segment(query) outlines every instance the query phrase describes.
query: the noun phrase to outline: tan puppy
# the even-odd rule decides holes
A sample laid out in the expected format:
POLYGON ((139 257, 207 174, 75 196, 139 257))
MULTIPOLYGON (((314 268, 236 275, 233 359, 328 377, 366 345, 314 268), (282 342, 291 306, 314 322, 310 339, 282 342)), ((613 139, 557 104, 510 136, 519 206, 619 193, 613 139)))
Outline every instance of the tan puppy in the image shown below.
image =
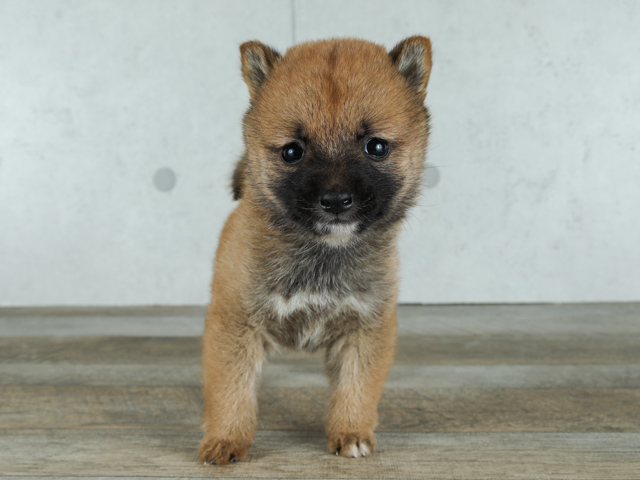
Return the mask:
POLYGON ((204 436, 199 453, 205 462, 223 464, 244 458, 255 436, 257 408, 256 392, 264 362, 274 344, 311 351, 322 348, 326 351, 326 369, 332 392, 326 426, 330 450, 346 457, 364 457, 374 450, 378 402, 393 361, 396 339, 396 311, 398 275, 397 236, 401 220, 416 200, 422 180, 430 117, 424 103, 431 67, 431 44, 427 38, 416 36, 404 40, 388 53, 383 47, 365 41, 348 39, 311 42, 292 47, 284 56, 256 41, 241 45, 242 73, 250 91, 251 105, 244 118, 245 155, 234 172, 233 187, 238 204, 223 228, 215 263, 215 274, 203 341, 204 436))

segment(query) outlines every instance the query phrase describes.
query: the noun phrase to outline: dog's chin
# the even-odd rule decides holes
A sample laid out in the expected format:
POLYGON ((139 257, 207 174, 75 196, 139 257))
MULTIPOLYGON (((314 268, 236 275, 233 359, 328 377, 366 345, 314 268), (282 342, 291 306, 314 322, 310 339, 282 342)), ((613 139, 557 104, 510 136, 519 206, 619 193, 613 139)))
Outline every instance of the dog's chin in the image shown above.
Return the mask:
POLYGON ((318 235, 320 240, 327 245, 334 247, 346 246, 355 236, 357 234, 359 226, 358 222, 340 223, 333 222, 331 223, 315 223, 315 231, 318 235))

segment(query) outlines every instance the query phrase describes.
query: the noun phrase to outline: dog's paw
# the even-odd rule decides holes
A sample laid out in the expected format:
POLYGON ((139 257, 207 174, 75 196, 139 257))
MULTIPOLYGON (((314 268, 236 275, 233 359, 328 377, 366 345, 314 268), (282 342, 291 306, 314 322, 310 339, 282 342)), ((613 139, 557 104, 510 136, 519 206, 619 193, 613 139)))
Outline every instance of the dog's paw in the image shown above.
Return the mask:
POLYGON ((364 457, 370 455, 375 446, 375 434, 371 433, 344 433, 332 435, 329 436, 329 447, 331 452, 344 457, 353 458, 364 457))
POLYGON ((204 438, 200 445, 199 451, 200 459, 206 464, 226 465, 232 462, 243 460, 246 456, 250 446, 250 443, 239 441, 234 441, 229 439, 223 440, 216 438, 204 438))

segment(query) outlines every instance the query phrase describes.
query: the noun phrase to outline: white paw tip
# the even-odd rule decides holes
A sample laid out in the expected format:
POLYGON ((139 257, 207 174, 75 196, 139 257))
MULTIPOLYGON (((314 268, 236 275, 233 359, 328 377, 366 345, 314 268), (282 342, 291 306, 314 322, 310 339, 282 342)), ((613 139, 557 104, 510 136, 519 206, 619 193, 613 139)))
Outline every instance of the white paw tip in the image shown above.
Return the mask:
POLYGON ((370 454, 370 451, 367 445, 365 444, 360 444, 359 449, 360 456, 364 457, 370 454))
POLYGON ((356 444, 352 444, 346 449, 345 456, 351 458, 356 458, 360 456, 360 453, 358 448, 356 444))

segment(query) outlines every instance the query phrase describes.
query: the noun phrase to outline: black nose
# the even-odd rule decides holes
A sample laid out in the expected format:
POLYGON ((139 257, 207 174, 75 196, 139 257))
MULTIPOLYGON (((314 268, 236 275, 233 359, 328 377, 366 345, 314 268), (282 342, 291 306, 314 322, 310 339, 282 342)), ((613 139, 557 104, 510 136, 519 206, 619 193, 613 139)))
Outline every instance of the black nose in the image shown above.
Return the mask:
POLYGON ((330 192, 322 194, 319 198, 319 202, 322 208, 328 213, 339 214, 351 208, 353 204, 353 199, 351 193, 340 193, 330 192))

